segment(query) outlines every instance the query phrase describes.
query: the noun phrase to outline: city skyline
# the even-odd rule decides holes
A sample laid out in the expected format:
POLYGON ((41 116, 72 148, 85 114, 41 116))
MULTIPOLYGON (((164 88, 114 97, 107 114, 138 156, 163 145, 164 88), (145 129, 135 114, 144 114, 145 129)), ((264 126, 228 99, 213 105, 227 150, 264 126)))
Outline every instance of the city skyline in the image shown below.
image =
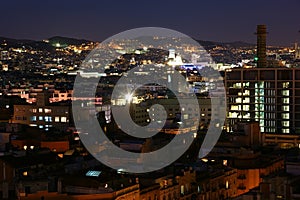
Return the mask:
POLYGON ((58 1, 42 2, 35 0, 25 2, 12 0, 2 3, 0 41, 0 199, 37 200, 75 199, 138 200, 249 200, 300 199, 300 47, 299 0, 281 1, 262 1, 256 0, 244 2, 235 0, 225 1, 181 1, 177 0, 129 1, 58 1))
POLYGON ((2 3, 5 9, 1 12, 2 24, 5 28, 0 30, 0 36, 19 39, 27 39, 42 40, 56 35, 75 38, 80 38, 95 41, 101 41, 113 35, 126 30, 139 27, 163 27, 176 30, 195 38, 201 40, 224 42, 242 41, 251 43, 255 43, 256 38, 254 34, 256 24, 267 24, 269 33, 267 45, 279 45, 290 46, 295 42, 300 40, 300 26, 297 20, 299 16, 297 9, 300 3, 296 0, 290 1, 284 5, 279 1, 267 1, 261 2, 256 0, 249 2, 230 1, 222 2, 217 1, 203 2, 186 1, 184 5, 178 1, 166 1, 162 2, 154 1, 150 3, 142 3, 135 1, 128 3, 112 1, 103 1, 99 2, 93 1, 84 2, 72 1, 73 3, 53 1, 45 3, 41 3, 37 1, 23 2, 11 1, 2 3))

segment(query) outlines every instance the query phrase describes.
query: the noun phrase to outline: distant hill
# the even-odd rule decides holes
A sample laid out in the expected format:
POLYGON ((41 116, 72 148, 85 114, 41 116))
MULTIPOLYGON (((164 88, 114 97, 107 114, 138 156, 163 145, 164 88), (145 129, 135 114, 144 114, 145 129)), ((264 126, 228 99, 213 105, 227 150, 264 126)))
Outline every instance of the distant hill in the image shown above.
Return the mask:
POLYGON ((15 39, 3 37, 0 37, 0 44, 7 43, 7 45, 15 45, 19 44, 17 45, 32 43, 30 42, 34 42, 33 40, 23 39, 15 39))
POLYGON ((3 37, 0 37, 0 44, 2 44, 6 43, 8 47, 18 48, 22 48, 23 46, 27 48, 31 48, 37 50, 45 50, 51 51, 55 49, 50 45, 49 44, 42 41, 38 41, 23 39, 15 39, 3 37))
POLYGON ((54 45, 58 43, 62 45, 79 45, 85 43, 90 43, 91 41, 83 39, 79 39, 64 37, 59 36, 55 36, 48 39, 48 40, 50 44, 54 44, 54 45))
MULTIPOLYGON (((39 50, 45 50, 51 51, 53 50, 57 47, 58 43, 60 47, 64 47, 70 45, 79 45, 85 43, 89 43, 93 41, 91 41, 83 39, 78 39, 66 37, 59 36, 55 36, 48 39, 47 38, 48 42, 31 40, 25 39, 15 39, 3 37, 0 37, 0 45, 5 43, 10 47, 23 47, 21 46, 30 47, 39 50)), ((217 46, 223 46, 235 48, 246 47, 253 47, 256 45, 240 41, 232 42, 216 42, 212 41, 196 40, 201 45, 205 48, 208 49, 213 48, 217 46)))
POLYGON ((225 46, 234 48, 247 47, 253 47, 256 45, 254 44, 248 43, 240 41, 228 42, 220 42, 208 41, 200 40, 196 40, 198 43, 204 47, 209 48, 209 47, 220 46, 225 46))

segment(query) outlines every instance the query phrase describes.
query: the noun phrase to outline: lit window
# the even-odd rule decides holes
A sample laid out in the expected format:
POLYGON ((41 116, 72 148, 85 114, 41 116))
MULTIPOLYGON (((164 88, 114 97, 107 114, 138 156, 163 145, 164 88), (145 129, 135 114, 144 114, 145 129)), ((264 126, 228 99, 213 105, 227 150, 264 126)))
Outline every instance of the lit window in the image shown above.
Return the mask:
POLYGON ((43 120, 43 116, 39 116, 39 120, 42 121, 43 120))
POLYGON ((283 129, 283 133, 289 133, 289 129, 283 129))
POLYGON ((44 109, 45 113, 51 113, 51 109, 44 109))
POLYGON ((283 121, 282 124, 284 127, 289 127, 289 121, 283 121))
POLYGON ((52 117, 50 116, 45 116, 45 121, 48 122, 52 122, 52 117))
POLYGON ((249 111, 250 110, 250 106, 248 105, 243 105, 243 111, 249 111))
POLYGON ((289 98, 283 98, 283 103, 287 103, 288 105, 289 101, 289 98))
POLYGON ((44 128, 43 125, 39 125, 40 130, 41 129, 44 128))
POLYGON ((32 112, 35 113, 37 112, 37 109, 34 108, 33 110, 32 108, 32 112))
POLYGON ((59 122, 59 117, 55 117, 55 122, 59 122))
POLYGON ((31 119, 29 120, 33 122, 36 121, 37 117, 36 119, 36 116, 32 116, 29 118, 31 119))
POLYGON ((28 174, 27 170, 26 172, 25 170, 23 173, 23 176, 27 176, 28 174))
POLYGON ((283 113, 282 116, 283 119, 289 119, 289 113, 283 113))
POLYGON ((43 109, 41 108, 39 108, 39 112, 42 113, 43 111, 43 109))
POLYGON ((61 117, 61 122, 67 122, 67 118, 65 117, 61 117))
POLYGON ((283 111, 289 111, 289 106, 283 106, 283 111))
POLYGON ((283 90, 282 93, 283 96, 289 96, 289 90, 283 90))
POLYGON ((181 195, 184 195, 184 185, 181 185, 180 191, 181 195))

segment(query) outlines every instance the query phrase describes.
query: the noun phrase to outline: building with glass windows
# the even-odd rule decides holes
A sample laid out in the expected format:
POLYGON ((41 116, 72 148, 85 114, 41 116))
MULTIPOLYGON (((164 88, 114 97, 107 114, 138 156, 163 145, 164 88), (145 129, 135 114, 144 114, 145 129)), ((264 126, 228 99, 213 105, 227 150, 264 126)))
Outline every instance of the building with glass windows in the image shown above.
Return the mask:
POLYGON ((296 68, 236 68, 225 70, 225 85, 227 92, 228 110, 226 126, 228 132, 233 132, 236 128, 237 122, 242 121, 255 121, 259 122, 261 133, 300 134, 300 69, 296 68))
POLYGON ((48 104, 49 98, 45 93, 37 93, 37 100, 36 104, 18 105, 14 105, 14 114, 12 118, 12 123, 26 124, 27 125, 40 128, 40 129, 49 130, 49 128, 54 127, 60 130, 66 130, 70 126, 71 110, 70 104, 48 104))

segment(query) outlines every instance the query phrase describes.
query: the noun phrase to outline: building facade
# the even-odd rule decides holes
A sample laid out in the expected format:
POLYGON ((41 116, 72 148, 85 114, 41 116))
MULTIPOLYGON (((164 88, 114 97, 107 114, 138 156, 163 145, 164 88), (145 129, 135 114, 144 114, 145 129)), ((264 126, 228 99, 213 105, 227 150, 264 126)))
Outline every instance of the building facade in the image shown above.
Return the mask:
POLYGON ((235 125, 240 121, 255 121, 259 122, 261 133, 300 134, 300 69, 296 68, 283 68, 234 68, 225 71, 225 85, 227 92, 227 105, 228 107, 226 127, 228 132, 232 132, 236 129, 235 125))
POLYGON ((12 123, 25 124, 34 127, 38 127, 47 131, 49 128, 54 127, 60 130, 65 130, 70 126, 71 110, 70 105, 63 105, 55 104, 57 105, 47 103, 48 99, 44 93, 39 93, 37 99, 37 104, 19 105, 14 105, 14 114, 12 119, 12 123))

